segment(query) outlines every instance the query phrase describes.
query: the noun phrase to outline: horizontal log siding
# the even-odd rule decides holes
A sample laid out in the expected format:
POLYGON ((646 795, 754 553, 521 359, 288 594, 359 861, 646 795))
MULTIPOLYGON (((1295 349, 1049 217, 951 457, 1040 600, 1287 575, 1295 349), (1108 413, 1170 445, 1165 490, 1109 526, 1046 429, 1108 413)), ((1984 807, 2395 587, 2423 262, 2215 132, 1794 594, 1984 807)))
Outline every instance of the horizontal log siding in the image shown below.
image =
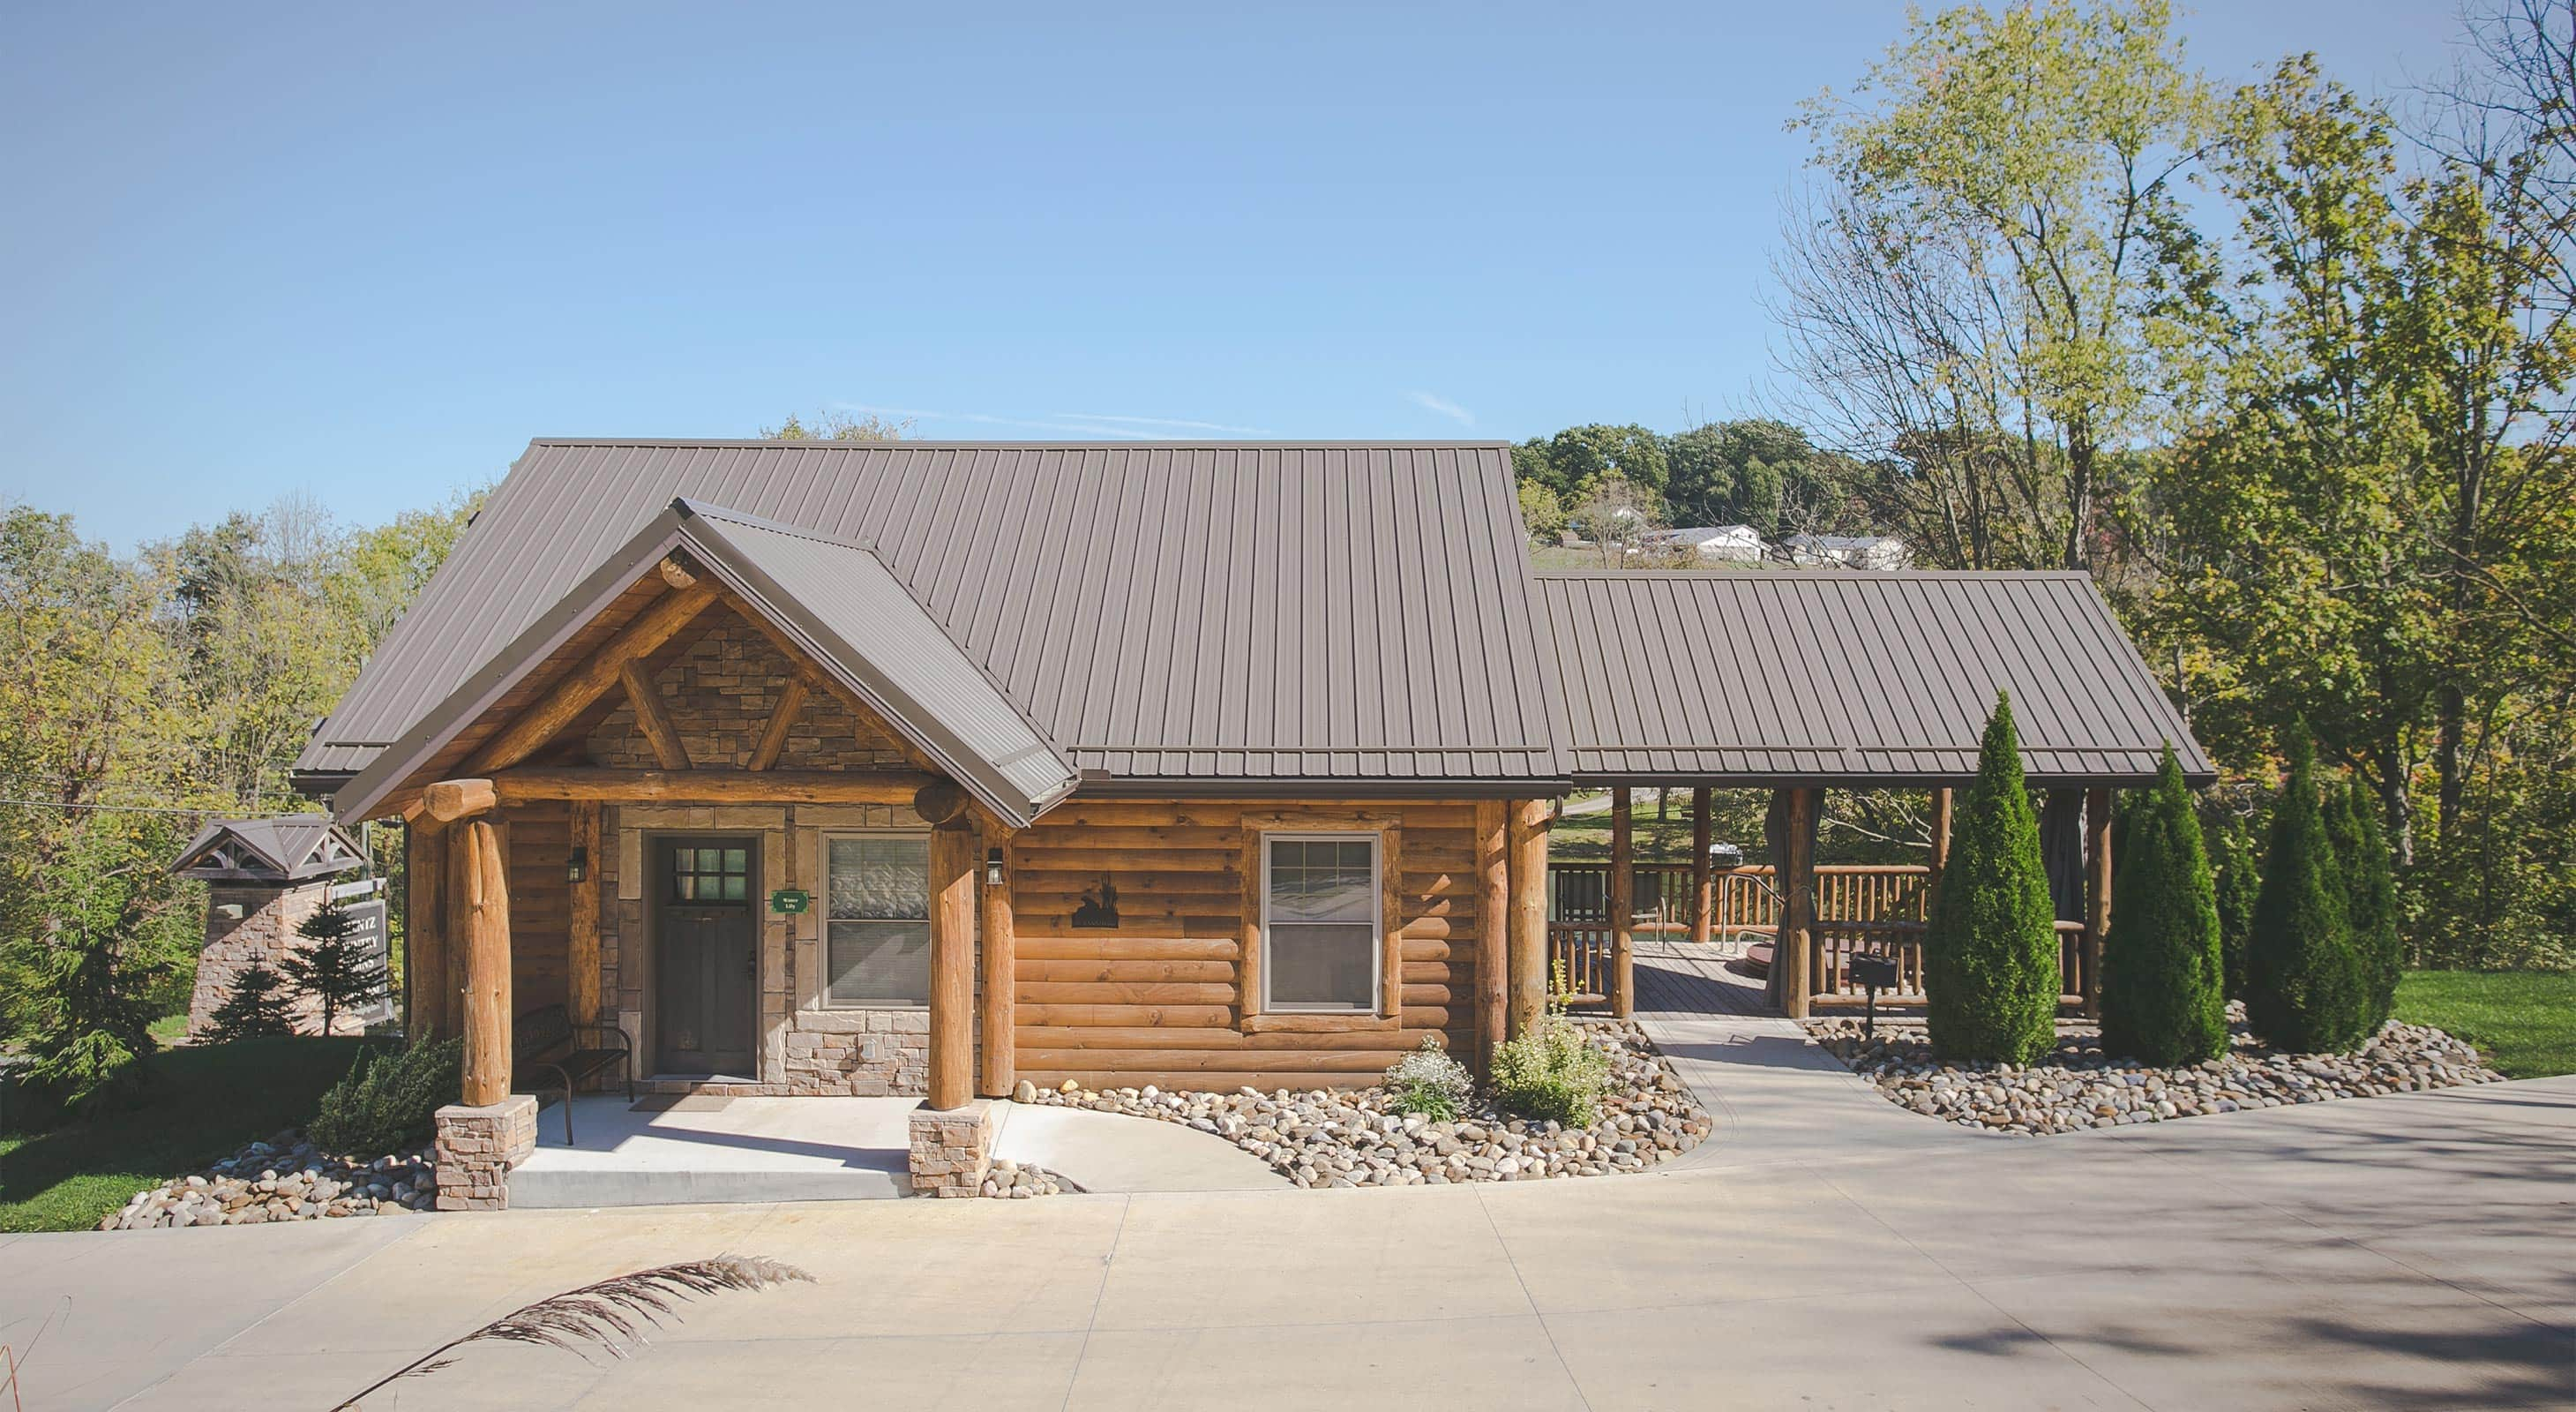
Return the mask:
POLYGON ((569 881, 570 811, 566 803, 531 804, 501 811, 510 901, 512 1008, 517 1012, 569 1002, 569 944, 571 889, 569 881))
POLYGON ((1475 935, 1472 804, 1376 801, 1312 804, 1275 801, 1069 802, 1017 836, 1010 853, 1017 926, 1017 1064, 1022 1077, 1050 1087, 1071 1079, 1090 1087, 1157 1085, 1177 1089, 1365 1086, 1428 1036, 1464 1055, 1473 1051, 1475 935), (1400 828, 1400 996, 1393 1026, 1340 1030, 1245 1030, 1243 1018, 1258 997, 1245 995, 1243 840, 1248 817, 1317 816, 1297 831, 1334 829, 1330 814, 1392 818, 1400 828), (1104 877, 1118 889, 1118 928, 1075 928, 1071 914, 1104 877))

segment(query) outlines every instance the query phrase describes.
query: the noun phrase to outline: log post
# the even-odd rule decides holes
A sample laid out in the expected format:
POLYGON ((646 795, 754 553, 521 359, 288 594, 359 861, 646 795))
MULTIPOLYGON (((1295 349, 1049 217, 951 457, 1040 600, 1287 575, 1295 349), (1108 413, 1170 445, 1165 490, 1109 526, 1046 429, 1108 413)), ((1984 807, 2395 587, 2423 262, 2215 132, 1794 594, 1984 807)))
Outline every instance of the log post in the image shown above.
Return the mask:
POLYGON ((601 1023, 600 888, 602 805, 584 802, 570 805, 569 843, 574 856, 585 861, 584 881, 569 884, 567 945, 568 1007, 575 1025, 601 1023))
POLYGON ((1710 857, 1712 822, 1711 816, 1712 792, 1709 787, 1697 787, 1692 791, 1693 835, 1691 941, 1704 947, 1711 939, 1714 907, 1714 880, 1710 857))
POLYGON ((446 1012, 448 949, 452 943, 451 924, 442 912, 447 893, 447 857, 450 831, 423 815, 405 824, 404 988, 406 1037, 416 1041, 427 1032, 443 1038, 452 1034, 446 1012))
MULTIPOLYGON (((1630 790, 1624 786, 1611 789, 1610 865, 1606 891, 1612 931, 1612 977, 1609 998, 1613 1017, 1628 1018, 1634 1010, 1633 936, 1634 930, 1634 873, 1630 790)), ((1705 849, 1700 856, 1705 867, 1705 849)))
POLYGON ((1511 913, 1506 819, 1513 807, 1503 800, 1479 800, 1475 807, 1475 862, 1477 885, 1476 1029, 1480 1067, 1489 1072, 1494 1051, 1507 1034, 1509 953, 1506 941, 1511 913))
POLYGON ((932 830, 928 854, 931 890, 928 1087, 927 1108, 952 1111, 972 1101, 974 1085, 974 927, 976 908, 974 877, 976 833, 969 820, 954 818, 932 830))
POLYGON ((1508 831, 1510 882, 1508 1031, 1514 1037, 1530 1032, 1545 1010, 1551 983, 1547 907, 1547 869, 1549 800, 1529 799, 1514 804, 1508 831))
POLYGON ((1927 922, 1930 918, 1945 869, 1951 840, 1955 791, 1947 786, 1931 790, 1929 869, 1922 898, 1923 917, 1927 922))
POLYGON ((2082 939, 2082 978, 2085 1014, 2098 1017, 2100 1013, 2100 974, 2104 942, 2111 919, 2112 899, 2112 791, 2106 787, 2089 790, 2085 806, 2088 876, 2086 927, 2082 939))
POLYGON ((464 959, 462 1103, 475 1108, 498 1104, 509 1095, 512 1057, 512 998, 510 908, 505 857, 500 830, 488 819, 478 818, 465 826, 456 848, 464 876, 463 955, 464 959))
MULTIPOLYGON (((1006 865, 1001 882, 978 878, 982 938, 981 1093, 989 1097, 1007 1097, 1016 1085, 1016 948, 1013 870, 1006 865)), ((1007 856, 1012 829, 993 821, 982 836, 986 850, 1007 856)))
POLYGON ((1782 881, 1780 924, 1774 942, 1774 964, 1780 974, 1779 994, 1784 1013, 1796 1020, 1809 1016, 1812 983, 1810 966, 1815 889, 1813 824, 1822 791, 1800 788, 1789 791, 1788 810, 1787 874, 1782 881))

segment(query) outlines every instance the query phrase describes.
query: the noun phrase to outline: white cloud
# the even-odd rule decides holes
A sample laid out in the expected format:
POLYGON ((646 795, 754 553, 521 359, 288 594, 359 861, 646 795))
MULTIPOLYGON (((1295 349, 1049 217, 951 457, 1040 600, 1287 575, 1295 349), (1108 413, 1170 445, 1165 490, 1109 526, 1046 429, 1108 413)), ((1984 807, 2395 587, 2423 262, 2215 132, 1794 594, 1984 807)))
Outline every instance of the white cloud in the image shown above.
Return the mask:
POLYGON ((1425 409, 1469 427, 1475 426, 1475 417, 1472 412, 1456 403, 1427 391, 1415 390, 1405 393, 1408 400, 1425 409))

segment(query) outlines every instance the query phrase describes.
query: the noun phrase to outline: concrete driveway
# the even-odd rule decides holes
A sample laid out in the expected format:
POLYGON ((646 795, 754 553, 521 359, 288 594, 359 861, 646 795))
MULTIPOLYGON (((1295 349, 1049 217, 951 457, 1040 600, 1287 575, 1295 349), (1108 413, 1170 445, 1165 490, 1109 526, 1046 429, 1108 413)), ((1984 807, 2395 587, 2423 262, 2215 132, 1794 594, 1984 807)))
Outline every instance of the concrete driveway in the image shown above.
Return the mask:
POLYGON ((766 1254, 806 1266, 821 1283, 705 1303, 638 1357, 598 1367, 557 1352, 491 1344, 375 1406, 689 1408, 797 1398, 828 1406, 1154 1409, 1210 1407, 1749 1408, 2466 1408, 2576 1405, 2576 1078, 2163 1123, 2067 1139, 1815 1149, 1786 1157, 1725 1139, 1686 1169, 1636 1177, 1425 1189, 1154 1194, 1015 1202, 866 1202, 356 1220, 273 1227, 20 1237, 0 1245, 0 1339, 22 1347, 48 1310, 57 1318, 28 1360, 26 1406, 39 1412, 98 1407, 327 1406, 434 1343, 535 1297, 625 1269, 722 1251, 766 1254))

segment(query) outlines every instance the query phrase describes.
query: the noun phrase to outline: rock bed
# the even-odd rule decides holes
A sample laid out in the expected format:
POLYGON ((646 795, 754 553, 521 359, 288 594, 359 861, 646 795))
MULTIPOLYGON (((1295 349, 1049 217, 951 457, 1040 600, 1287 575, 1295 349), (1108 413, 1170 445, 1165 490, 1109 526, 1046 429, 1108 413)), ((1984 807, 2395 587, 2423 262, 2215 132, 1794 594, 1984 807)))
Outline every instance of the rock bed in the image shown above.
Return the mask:
POLYGON ((426 1150, 362 1160, 324 1155, 291 1130, 264 1142, 255 1142, 201 1172, 177 1178, 136 1193, 120 1212, 101 1219, 98 1230, 247 1224, 332 1217, 387 1215, 434 1209, 436 1191, 432 1152, 426 1150))
POLYGON ((1079 1192, 1081 1188, 1069 1179, 1034 1164, 1026 1164, 1008 1160, 995 1160, 979 1190, 980 1197, 999 1199, 1026 1199, 1060 1194, 1067 1191, 1079 1192))
POLYGON ((1091 1092, 1073 1084, 1047 1091, 1024 1083, 1014 1097, 1019 1101, 1114 1112, 1178 1123, 1224 1138, 1304 1187, 1398 1186, 1603 1175, 1644 1169, 1694 1148, 1711 1130, 1711 1119, 1634 1024, 1613 1021, 1579 1021, 1592 1043, 1612 1056, 1612 1079, 1596 1123, 1578 1130, 1511 1117, 1484 1101, 1455 1121, 1435 1121, 1396 1112, 1385 1090, 1166 1092, 1154 1087, 1091 1092))
POLYGON ((1864 1039, 1859 1021, 1839 1018, 1807 1022, 1808 1033, 1900 1107, 1961 1126, 2009 1135, 2036 1136, 2236 1111, 2501 1081, 2504 1076, 2486 1068, 2473 1048, 2438 1029, 2392 1022, 2352 1054, 2278 1054, 2261 1047, 2247 1033, 2239 1006, 2231 1006, 2233 1043, 2227 1055, 2195 1065, 2158 1069, 2102 1053, 2095 1026, 2062 1026, 2056 1053, 2034 1066, 1936 1062, 1919 1030, 1880 1029, 1875 1039, 1864 1039))

